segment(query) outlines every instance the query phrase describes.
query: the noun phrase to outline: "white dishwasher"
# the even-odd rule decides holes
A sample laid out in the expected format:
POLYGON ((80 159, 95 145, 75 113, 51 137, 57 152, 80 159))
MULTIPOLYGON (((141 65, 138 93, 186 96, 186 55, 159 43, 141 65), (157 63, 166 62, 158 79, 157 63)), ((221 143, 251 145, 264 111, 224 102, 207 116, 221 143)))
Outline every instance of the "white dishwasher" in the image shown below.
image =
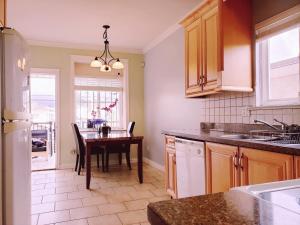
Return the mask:
POLYGON ((185 139, 177 138, 175 139, 176 159, 177 185, 177 190, 178 198, 190 197, 192 196, 201 195, 205 194, 205 168, 204 147, 204 143, 199 141, 193 141, 185 139))

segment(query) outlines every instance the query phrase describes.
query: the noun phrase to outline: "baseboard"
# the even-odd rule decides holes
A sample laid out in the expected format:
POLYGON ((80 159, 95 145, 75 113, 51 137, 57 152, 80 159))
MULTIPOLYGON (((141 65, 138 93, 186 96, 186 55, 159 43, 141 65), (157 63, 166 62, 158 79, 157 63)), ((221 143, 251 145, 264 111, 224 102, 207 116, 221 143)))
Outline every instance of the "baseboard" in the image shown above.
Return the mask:
POLYGON ((157 169, 163 172, 165 171, 165 167, 149 159, 145 157, 143 159, 144 162, 157 169))

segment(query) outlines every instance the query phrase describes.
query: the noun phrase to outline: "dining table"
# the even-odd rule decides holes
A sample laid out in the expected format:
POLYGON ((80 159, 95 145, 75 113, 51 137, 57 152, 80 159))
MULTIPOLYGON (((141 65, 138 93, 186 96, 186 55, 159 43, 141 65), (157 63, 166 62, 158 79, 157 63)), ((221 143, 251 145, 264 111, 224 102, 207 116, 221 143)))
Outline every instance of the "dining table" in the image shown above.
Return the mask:
POLYGON ((86 180, 86 189, 90 189, 91 173, 91 152, 93 147, 98 146, 103 146, 111 144, 137 144, 137 161, 138 179, 140 183, 143 183, 143 136, 136 136, 133 134, 126 131, 120 130, 115 130, 117 131, 112 130, 109 134, 105 135, 101 134, 94 130, 90 130, 86 129, 87 130, 81 130, 80 133, 84 141, 86 146, 85 150, 86 180))

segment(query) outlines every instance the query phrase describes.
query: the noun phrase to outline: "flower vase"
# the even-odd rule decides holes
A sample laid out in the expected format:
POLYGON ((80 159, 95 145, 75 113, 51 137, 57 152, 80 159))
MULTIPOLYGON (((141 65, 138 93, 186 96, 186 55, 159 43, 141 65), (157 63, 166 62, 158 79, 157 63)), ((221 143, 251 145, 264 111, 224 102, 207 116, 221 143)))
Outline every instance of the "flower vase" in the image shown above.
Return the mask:
POLYGON ((110 132, 111 131, 111 127, 109 126, 105 123, 106 124, 103 124, 102 128, 101 126, 101 131, 103 135, 103 136, 107 136, 110 132))

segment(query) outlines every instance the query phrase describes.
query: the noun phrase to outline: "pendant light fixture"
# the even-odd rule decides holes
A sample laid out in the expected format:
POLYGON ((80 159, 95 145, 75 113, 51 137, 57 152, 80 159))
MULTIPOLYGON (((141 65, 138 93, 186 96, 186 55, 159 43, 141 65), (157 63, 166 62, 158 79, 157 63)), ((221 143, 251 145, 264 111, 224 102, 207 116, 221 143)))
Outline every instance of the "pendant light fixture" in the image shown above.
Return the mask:
MULTIPOLYGON (((105 72, 110 72, 112 69, 121 70, 125 67, 124 66, 122 62, 120 62, 119 58, 114 58, 110 52, 109 47, 109 43, 107 35, 107 30, 111 27, 108 25, 104 25, 103 27, 105 30, 103 34, 104 44, 105 47, 103 52, 101 56, 96 56, 94 60, 91 62, 90 66, 96 68, 100 68, 100 71, 105 72)), ((118 75, 120 75, 120 72, 118 72, 118 75)))

